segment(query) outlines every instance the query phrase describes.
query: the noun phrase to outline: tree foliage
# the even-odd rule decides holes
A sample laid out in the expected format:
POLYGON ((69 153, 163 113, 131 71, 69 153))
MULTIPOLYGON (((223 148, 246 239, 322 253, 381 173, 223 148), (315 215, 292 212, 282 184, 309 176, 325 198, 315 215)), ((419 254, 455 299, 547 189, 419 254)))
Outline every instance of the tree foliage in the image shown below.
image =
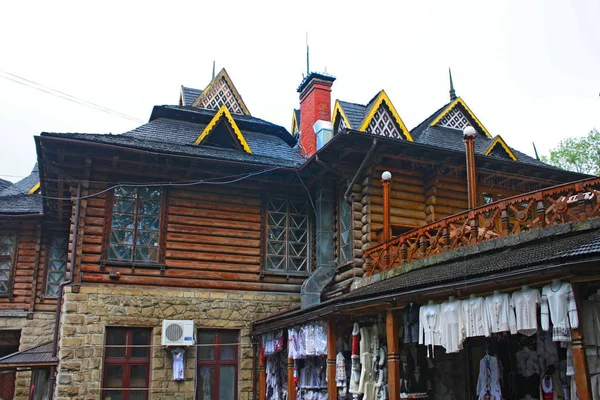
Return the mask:
POLYGON ((576 172, 594 175, 600 175, 600 133, 595 127, 584 137, 574 137, 566 138, 560 141, 556 148, 552 149, 549 156, 542 156, 542 161, 560 168, 576 172))

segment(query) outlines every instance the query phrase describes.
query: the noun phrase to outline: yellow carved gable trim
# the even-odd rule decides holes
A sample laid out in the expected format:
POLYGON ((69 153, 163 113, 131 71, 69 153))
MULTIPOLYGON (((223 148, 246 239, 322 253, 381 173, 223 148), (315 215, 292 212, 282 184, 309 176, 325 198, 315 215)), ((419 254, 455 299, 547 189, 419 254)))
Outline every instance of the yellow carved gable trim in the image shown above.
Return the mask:
POLYGON ((338 115, 342 118, 345 124, 348 129, 353 129, 347 117, 346 116, 344 111, 339 101, 340 100, 336 100, 333 113, 334 118, 333 122, 332 120, 334 126, 337 121, 336 119, 338 115))
POLYGON ((380 107, 385 102, 393 117, 404 134, 407 141, 414 141, 409 131, 406 127, 385 91, 383 89, 378 95, 376 99, 367 116, 363 120, 362 124, 358 130, 365 132, 371 121, 380 107))
POLYGON ((518 161, 518 159, 514 153, 502 138, 498 135, 494 139, 490 144, 484 153, 484 155, 488 156, 498 144, 501 145, 513 161, 518 161))
POLYGON ((235 122, 231 114, 224 104, 219 110, 194 143, 196 145, 201 144, 211 133, 223 117, 229 124, 243 148, 247 153, 252 154, 252 152, 243 135, 239 128, 235 122))
POLYGON ((448 105, 445 110, 436 117, 430 124, 431 127, 437 125, 443 117, 447 114, 459 104, 464 108, 472 119, 480 126, 484 133, 488 138, 492 138, 492 136, 477 117, 475 115, 462 99, 463 98, 459 97, 448 105))
POLYGON ((212 89, 216 85, 219 80, 223 78, 232 92, 234 96, 240 107, 245 115, 251 115, 242 98, 224 67, 213 79, 209 84, 202 92, 199 97, 195 100, 192 106, 196 107, 210 94, 212 89))
POLYGON ((28 192, 29 194, 33 194, 39 190, 40 188, 40 182, 37 182, 28 192))

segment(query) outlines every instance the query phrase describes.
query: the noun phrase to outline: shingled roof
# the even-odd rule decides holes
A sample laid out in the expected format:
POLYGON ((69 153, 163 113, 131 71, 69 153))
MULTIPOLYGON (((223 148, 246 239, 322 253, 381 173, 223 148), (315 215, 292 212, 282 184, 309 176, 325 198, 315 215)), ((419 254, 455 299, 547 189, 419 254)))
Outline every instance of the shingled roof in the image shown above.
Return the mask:
POLYGON ((234 114, 233 118, 240 129, 251 150, 252 155, 240 150, 200 145, 193 145, 217 111, 190 107, 166 106, 155 106, 149 122, 133 130, 118 135, 106 134, 60 133, 42 133, 42 136, 62 137, 90 142, 101 143, 158 152, 232 161, 254 164, 282 167, 298 168, 305 160, 293 146, 296 142, 285 128, 251 116, 234 114))
POLYGON ((0 179, 0 191, 4 190, 7 187, 12 185, 12 182, 6 180, 0 179))
POLYGON ((202 92, 202 90, 188 87, 186 87, 182 85, 181 88, 180 98, 180 102, 182 106, 191 106, 200 95, 202 92))
POLYGON ((39 182, 39 176, 38 165, 36 164, 29 176, 13 184, 7 186, 0 190, 0 215, 42 214, 42 200, 40 196, 36 194, 30 194, 30 192, 39 182))
POLYGON ((0 368, 8 368, 33 366, 56 365, 59 361, 58 357, 52 357, 52 340, 41 344, 0 358, 0 368))

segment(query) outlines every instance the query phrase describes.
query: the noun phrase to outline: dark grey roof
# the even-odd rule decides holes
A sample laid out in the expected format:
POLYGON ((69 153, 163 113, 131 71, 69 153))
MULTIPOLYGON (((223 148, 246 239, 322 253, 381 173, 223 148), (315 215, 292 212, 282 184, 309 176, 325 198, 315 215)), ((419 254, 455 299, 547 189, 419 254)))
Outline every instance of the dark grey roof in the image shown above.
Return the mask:
POLYGON ((412 137, 416 141, 424 130, 426 130, 429 125, 433 120, 439 116, 439 114, 443 112, 450 103, 447 103, 439 109, 432 114, 422 122, 410 131, 412 137))
POLYGON ((58 357, 52 357, 52 340, 41 344, 0 358, 0 367, 10 365, 14 366, 16 364, 20 366, 46 364, 55 364, 59 361, 58 357))
POLYGON ((15 183, 0 190, 0 215, 10 215, 31 214, 42 213, 42 200, 40 196, 35 194, 29 194, 29 192, 39 181, 39 173, 37 163, 33 169, 30 175, 23 179, 15 183))
POLYGON ((570 257, 600 254, 600 229, 590 231, 568 236, 550 237, 536 244, 528 243, 521 246, 508 247, 497 252, 476 255, 471 258, 424 267, 378 282, 365 286, 340 297, 340 301, 392 292, 400 292, 407 289, 413 290, 420 287, 431 286, 438 284, 455 282, 469 278, 481 277, 512 270, 517 270, 533 265, 570 257))
POLYGON ((12 185, 12 182, 6 180, 0 179, 0 191, 1 191, 7 187, 12 185))
MULTIPOLYGON (((417 137, 412 136, 416 143, 419 143, 442 148, 457 151, 464 151, 465 147, 462 131, 455 129, 438 126, 430 127, 428 126, 420 132, 417 137)), ((484 135, 478 135, 475 140, 475 153, 482 156, 495 138, 489 138, 484 135)), ((527 164, 546 167, 550 168, 551 166, 535 159, 515 149, 511 148, 519 162, 527 164)))
POLYGON ((342 101, 338 100, 341 107, 351 126, 351 128, 357 130, 362 123, 367 113, 368 107, 364 105, 342 101))
POLYGON ((48 136, 70 138, 89 142, 102 143, 151 151, 233 161, 254 164, 295 168, 299 167, 306 159, 278 137, 254 132, 241 130, 253 154, 249 154, 241 150, 211 147, 193 144, 206 125, 167 119, 156 119, 122 135, 102 134, 63 133, 42 133, 42 136, 48 136))
POLYGON ((191 106, 200 95, 202 92, 202 90, 188 87, 186 87, 182 85, 181 88, 181 92, 183 99, 183 106, 191 106))

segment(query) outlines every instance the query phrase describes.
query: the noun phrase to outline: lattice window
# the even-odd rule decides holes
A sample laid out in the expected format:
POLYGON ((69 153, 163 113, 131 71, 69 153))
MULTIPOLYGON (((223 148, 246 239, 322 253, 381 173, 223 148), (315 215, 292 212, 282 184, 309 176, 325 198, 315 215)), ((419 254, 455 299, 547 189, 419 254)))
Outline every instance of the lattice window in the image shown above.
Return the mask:
POLYGON ((49 249, 48 256, 46 283, 46 295, 53 296, 58 294, 59 285, 66 280, 67 268, 68 237, 58 235, 53 237, 52 237, 49 249))
POLYGON ((216 110, 220 109, 225 104, 227 108, 231 113, 244 114, 242 108, 237 101, 232 91, 224 78, 221 78, 210 91, 200 102, 198 107, 216 110))
POLYGON ((267 206, 268 229, 267 234, 266 267, 268 271, 291 273, 309 273, 309 228, 308 207, 306 201, 300 201, 276 199, 269 199, 267 206))
POLYGON ((16 244, 17 240, 16 235, 4 234, 0 234, 0 294, 8 294, 11 290, 11 276, 13 272, 13 268, 16 250, 16 244))
POLYGON ((350 203, 345 200, 344 195, 344 191, 340 191, 339 205, 338 209, 339 215, 339 264, 341 265, 351 260, 352 259, 353 247, 352 220, 352 208, 350 203))
POLYGON ((340 132, 344 129, 347 129, 347 127, 343 117, 340 116, 339 119, 338 130, 336 131, 340 132))
POLYGON ((382 105, 378 109, 368 125, 367 132, 378 135, 399 139, 404 139, 402 133, 388 109, 382 105))
POLYGON ((137 188, 124 186, 115 188, 114 195, 111 233, 108 256, 109 260, 124 261, 131 261, 149 263, 154 263, 158 262, 160 219, 162 194, 160 188, 150 187, 137 188))
POLYGON ((439 125, 453 129, 462 130, 468 126, 471 126, 471 124, 461 110, 456 107, 451 110, 440 120, 439 125))

